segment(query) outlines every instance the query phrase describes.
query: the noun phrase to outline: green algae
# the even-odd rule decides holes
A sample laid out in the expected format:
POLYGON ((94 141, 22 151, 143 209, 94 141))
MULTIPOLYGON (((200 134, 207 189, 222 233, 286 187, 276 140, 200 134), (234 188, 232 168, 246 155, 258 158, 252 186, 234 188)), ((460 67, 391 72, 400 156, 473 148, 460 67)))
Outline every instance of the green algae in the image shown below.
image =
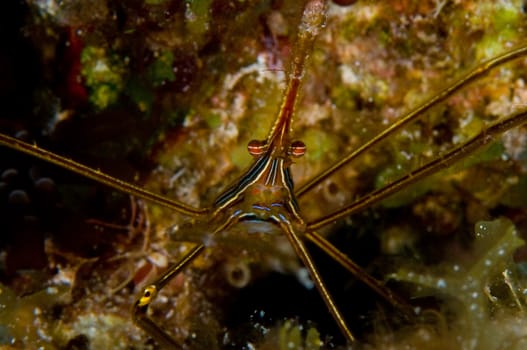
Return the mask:
POLYGON ((319 162, 323 160, 327 155, 335 154, 337 150, 337 143, 335 139, 330 135, 322 130, 310 129, 303 134, 303 140, 309 147, 306 156, 307 161, 319 162))
POLYGON ((59 304, 67 302, 69 298, 69 286, 61 286, 49 287, 41 291, 25 296, 18 296, 7 286, 0 284, 0 346, 11 346, 14 348, 26 348, 30 344, 35 348, 46 350, 59 349, 56 337, 57 328, 61 323, 53 318, 52 309, 59 304))
POLYGON ((150 5, 160 5, 168 1, 169 0, 144 0, 145 4, 150 5))
POLYGON ((57 333, 57 337, 66 343, 71 339, 82 337, 89 343, 90 349, 110 349, 121 350, 129 349, 128 343, 135 330, 135 326, 130 322, 128 318, 121 315, 109 313, 103 315, 95 313, 90 314, 82 315, 72 322, 66 325, 61 325, 60 329, 57 333))
MULTIPOLYGON (((413 185, 405 191, 394 194, 382 201, 382 205, 388 208, 395 208, 407 205, 426 194, 428 192, 432 190, 431 184, 434 182, 434 179, 428 178, 413 185)), ((407 174, 407 169, 400 166, 387 166, 375 176, 375 188, 379 189, 407 174)))
POLYGON ((215 114, 213 113, 206 116, 205 117, 206 122, 209 128, 217 128, 222 125, 222 122, 221 117, 219 114, 215 114))
POLYGON ((523 19, 523 15, 521 11, 521 2, 513 0, 511 1, 495 2, 491 1, 482 3, 478 10, 477 16, 468 16, 469 20, 474 28, 492 28, 483 37, 476 47, 476 57, 480 60, 488 59, 494 57, 505 50, 509 42, 517 37, 518 33, 515 29, 523 19))
MULTIPOLYGON (((468 257, 458 261, 446 261, 436 266, 419 268, 411 267, 401 268, 389 278, 415 284, 414 297, 420 297, 431 295, 445 300, 445 312, 453 312, 456 316, 455 325, 451 332, 456 335, 459 347, 464 349, 483 348, 494 349, 493 345, 485 343, 487 324, 492 323, 493 315, 503 313, 505 309, 512 310, 517 313, 522 313, 526 303, 524 290, 527 285, 525 281, 519 277, 517 268, 512 259, 514 252, 525 244, 524 240, 519 238, 515 227, 508 219, 500 218, 495 220, 478 222, 475 227, 475 238, 468 257), (463 338, 458 337, 464 333, 463 338), (516 281, 512 285, 511 280, 516 281)), ((503 333, 503 338, 512 334, 503 333)), ((520 340, 524 335, 518 335, 520 340)))
POLYGON ((149 115, 151 111, 154 100, 155 95, 151 89, 144 84, 138 79, 132 79, 127 82, 125 92, 136 104, 140 112, 149 115))
POLYGON ((186 0, 185 2, 187 6, 185 17, 186 17, 186 28, 189 34, 196 38, 197 42, 203 42, 205 38, 204 37, 209 31, 211 26, 210 22, 211 18, 211 8, 212 0, 186 0))
POLYGON ((149 79, 152 83, 154 87, 160 86, 165 84, 168 82, 173 82, 176 78, 173 67, 174 61, 174 56, 173 52, 169 51, 161 51, 157 56, 154 62, 148 67, 147 74, 149 79))
MULTIPOLYGON (((279 50, 287 51, 287 39, 275 35, 278 48, 261 45, 264 31, 248 34, 225 30, 231 37, 226 40, 221 33, 214 33, 218 38, 218 52, 212 44, 200 52, 220 19, 210 11, 211 2, 188 1, 185 15, 175 19, 170 17, 158 25, 130 26, 127 34, 146 32, 147 44, 137 40, 137 46, 146 51, 161 52, 144 71, 140 71, 135 84, 126 83, 126 91, 142 113, 149 114, 154 107, 162 111, 153 114, 169 124, 159 126, 163 131, 157 139, 159 147, 167 152, 156 157, 157 170, 166 168, 166 177, 152 175, 153 188, 191 203, 210 203, 211 193, 219 191, 238 169, 244 169, 251 159, 246 148, 248 139, 264 137, 274 118, 281 94, 281 86, 268 79, 259 80, 267 73, 283 69, 264 65, 254 66, 252 71, 244 69, 256 61, 256 54, 279 55, 279 50), (179 81, 173 70, 173 48, 187 47, 204 62, 207 72, 194 96, 180 98, 181 91, 175 91, 165 83, 179 81), (184 32, 171 27, 169 40, 163 37, 161 28, 171 22, 176 23, 185 17, 184 32), (222 83, 230 76, 243 77, 233 86, 222 83), (234 102, 239 96, 245 102, 235 106, 234 102), (234 46, 226 45, 227 40, 234 42, 234 46)), ((313 100, 324 100, 337 110, 330 119, 294 129, 303 134, 302 128, 309 129, 302 138, 308 147, 308 153, 293 166, 317 163, 325 166, 387 125, 379 116, 388 114, 392 118, 422 101, 424 95, 433 94, 469 62, 471 67, 476 60, 468 53, 476 46, 478 58, 503 52, 505 41, 517 42, 522 33, 520 9, 485 10, 484 15, 470 17, 475 20, 494 17, 492 25, 473 23, 466 27, 452 22, 453 13, 457 13, 464 24, 466 19, 459 3, 450 3, 440 12, 405 13, 404 4, 358 2, 348 13, 345 24, 335 15, 328 23, 326 42, 316 50, 328 54, 314 60, 320 75, 305 84, 307 99, 303 103, 306 110, 311 109, 313 100), (419 29, 422 22, 431 23, 437 19, 437 29, 448 33, 449 42, 445 44, 440 33, 430 50, 422 50, 423 44, 418 37, 431 34, 423 29, 417 36, 410 31, 419 29), (483 34, 484 41, 469 35, 495 26, 503 33, 483 34), (346 85, 341 77, 352 70, 359 79, 357 83, 346 85), (354 47, 354 41, 360 34, 366 37, 354 47), (450 62, 436 52, 452 54, 450 62), (386 73, 387 67, 393 67, 396 74, 386 73), (325 70, 340 66, 338 73, 325 70), (357 51, 364 58, 352 56, 357 51), (466 36, 455 36, 462 30, 466 36), (386 62, 386 67, 379 63, 380 59, 386 62)), ((383 165, 376 172, 377 187, 404 174, 413 163, 401 161, 400 152, 408 147, 416 154, 426 151, 434 155, 441 152, 419 139, 409 141, 404 137, 396 137, 389 141, 388 155, 382 154, 384 150, 370 156, 371 163, 383 165), (393 159, 391 164, 377 159, 384 157, 393 159)), ((434 177, 387 201, 383 206, 394 209, 410 207, 427 193, 431 196, 446 194, 455 201, 457 196, 449 192, 452 186, 444 186, 441 177, 451 179, 453 174, 449 172, 434 177)), ((102 77, 90 80, 90 100, 97 110, 111 105, 127 109, 117 104, 120 86, 116 75, 106 83, 102 77)), ((349 202, 341 200, 341 193, 354 189, 349 174, 361 170, 365 161, 347 173, 337 175, 331 180, 338 184, 341 176, 346 180, 337 193, 321 197, 315 192, 307 200, 326 214, 332 201, 342 205, 349 202)), ((488 167, 488 161, 498 161, 504 150, 498 147, 466 160, 456 168, 461 170, 473 166, 488 167)), ((149 214, 158 236, 170 225, 176 225, 181 221, 152 205, 149 214)), ((463 114, 453 114, 460 109, 472 113, 471 96, 468 92, 456 100, 444 104, 440 109, 452 111, 453 119, 463 119, 463 114)), ((452 128, 454 135, 463 139, 479 131, 486 123, 485 116, 477 116, 464 128, 452 128)), ((520 179, 518 186, 509 188, 517 198, 500 202, 508 206, 515 202, 520 209, 524 208, 522 197, 525 182, 520 179)), ((294 344, 303 344, 298 329, 294 326, 283 331, 283 343, 292 339, 294 344)), ((154 237, 153 247, 160 250, 177 251, 181 245, 154 237)), ((416 250, 415 235, 427 236, 425 229, 412 227, 412 238, 403 238, 401 245, 409 245, 416 250)), ((479 105, 496 98, 498 92, 491 90, 476 95, 479 105)), ((105 314, 98 319, 81 314, 86 326, 106 324, 105 314)), ((490 192, 496 192, 503 182, 499 176, 486 182, 490 192)), ((234 17, 229 10, 225 22, 240 23, 237 11, 234 17)), ((202 264, 213 269, 203 273, 203 278, 216 273, 208 260, 212 254, 202 264)), ((429 295, 441 297, 444 292, 436 287, 429 289, 429 295)), ((136 18, 134 8, 125 6, 121 10, 127 11, 128 18, 136 18)), ((106 51, 98 56, 105 62, 112 61, 112 55, 106 51)), ((147 5, 164 5, 165 0, 146 0, 147 5)), ((487 179, 485 172, 477 173, 477 183, 487 179)), ((295 116, 294 127, 303 122, 304 115, 295 116)), ((469 176, 459 181, 459 187, 472 180, 469 176)), ((507 311, 505 303, 499 302, 497 308, 507 311)), ((265 15, 268 3, 258 8, 265 15)), ((491 323, 480 324, 483 333, 491 323)), ((475 199, 489 198, 488 194, 480 194, 475 199)), ((399 220, 416 221, 410 215, 399 220)), ((459 216, 464 218, 466 214, 461 207, 459 216)), ((349 192, 348 199, 359 194, 349 192)), ((137 10, 140 21, 145 20, 137 10)), ((505 293, 501 300, 509 300, 505 293)), ((221 311, 221 304, 213 307, 221 311)), ((250 13, 249 18, 258 18, 250 13)), ((510 84, 506 79, 501 84, 510 84)))
POLYGON ((320 339, 320 335, 316 328, 310 327, 305 331, 305 337, 303 334, 303 326, 295 325, 292 321, 287 321, 279 328, 278 335, 278 349, 283 350, 291 349, 314 350, 320 349, 323 344, 320 339))
POLYGON ((523 175, 518 178, 517 177, 511 180, 512 184, 508 189, 503 195, 500 201, 500 203, 506 206, 514 208, 525 208, 527 205, 527 175, 523 175))
POLYGON ((82 51, 80 60, 82 65, 81 73, 86 85, 90 90, 90 102, 98 109, 104 109, 117 102, 124 86, 124 82, 125 66, 121 57, 116 54, 109 53, 108 50, 102 47, 90 46, 86 46, 82 51))

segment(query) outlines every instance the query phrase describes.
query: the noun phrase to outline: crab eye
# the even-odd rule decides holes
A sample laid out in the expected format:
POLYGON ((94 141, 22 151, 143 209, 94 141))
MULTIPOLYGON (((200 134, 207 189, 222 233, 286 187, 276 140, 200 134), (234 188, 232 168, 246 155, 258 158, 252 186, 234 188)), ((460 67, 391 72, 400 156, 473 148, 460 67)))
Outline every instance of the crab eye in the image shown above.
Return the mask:
POLYGON ((303 141, 298 140, 293 142, 292 142, 289 149, 289 155, 296 158, 304 155, 306 151, 306 146, 303 141))
POLYGON ((254 156, 255 157, 261 155, 265 150, 265 145, 266 147, 265 141, 257 140, 251 140, 248 144, 247 148, 250 155, 254 156))

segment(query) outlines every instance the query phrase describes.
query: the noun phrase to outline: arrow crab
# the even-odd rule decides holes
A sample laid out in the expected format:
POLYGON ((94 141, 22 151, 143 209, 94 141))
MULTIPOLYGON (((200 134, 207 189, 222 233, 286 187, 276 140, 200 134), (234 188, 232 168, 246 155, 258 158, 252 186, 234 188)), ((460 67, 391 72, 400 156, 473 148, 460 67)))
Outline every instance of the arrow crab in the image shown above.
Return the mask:
POLYGON ((6 229, 2 245, 4 262, 1 323, 5 341, 15 347, 156 348, 156 343, 134 327, 128 309, 135 303, 135 320, 153 333, 155 340, 183 348, 258 347, 335 347, 353 339, 372 347, 440 344, 440 348, 495 346, 506 336, 511 347, 521 348, 525 337, 520 330, 525 306, 521 230, 525 223, 525 135, 521 127, 526 99, 522 37, 525 13, 520 3, 390 2, 358 2, 346 8, 330 3, 327 18, 313 49, 298 48, 297 32, 310 32, 299 23, 304 3, 204 1, 200 2, 148 1, 123 5, 98 0, 90 11, 76 1, 53 7, 53 2, 30 1, 26 6, 25 45, 13 44, 20 55, 33 54, 21 62, 7 61, 14 71, 29 62, 37 67, 35 76, 25 73, 30 84, 5 88, 7 116, 1 122, 4 131, 30 142, 25 146, 5 137, 3 143, 34 155, 45 148, 90 165, 93 176, 106 172, 194 208, 214 208, 203 212, 176 204, 173 210, 99 190, 97 186, 4 149, 2 183, 6 229), (264 146, 284 149, 282 166, 295 183, 294 195, 279 202, 294 216, 297 211, 305 226, 291 227, 292 218, 275 211, 268 216, 279 230, 295 232, 284 236, 267 235, 268 225, 240 219, 230 234, 222 235, 229 218, 269 209, 259 201, 240 208, 239 196, 266 167, 257 167, 264 146), (166 285, 152 306, 145 286, 184 256, 190 257, 189 265, 166 285), (288 60, 309 55, 309 65, 300 64, 301 92, 281 102, 292 73, 288 60), (289 117, 277 118, 277 109, 296 104, 292 128, 295 144, 289 134, 289 117), (167 341, 144 320, 149 318, 170 335, 167 341), (404 189, 378 190, 403 178, 404 189), (368 272, 347 273, 356 266, 345 259, 351 258, 368 272), (276 130, 288 137, 276 145, 276 130), (308 147, 304 158, 291 157, 302 153, 303 143, 308 147), (330 241, 343 255, 326 247, 330 241), (317 268, 325 286, 312 273, 317 268), (349 161, 358 148, 361 156, 349 161), (314 283, 322 293, 320 301, 314 283))

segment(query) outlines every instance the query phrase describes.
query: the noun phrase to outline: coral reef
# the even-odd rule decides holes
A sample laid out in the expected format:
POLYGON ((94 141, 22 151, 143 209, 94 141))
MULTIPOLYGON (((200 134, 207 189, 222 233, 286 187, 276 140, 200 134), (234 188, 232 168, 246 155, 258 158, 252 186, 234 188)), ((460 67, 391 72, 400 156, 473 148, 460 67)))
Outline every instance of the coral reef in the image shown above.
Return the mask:
MULTIPOLYGON (((252 160, 246 149, 249 140, 265 138, 278 109, 303 1, 195 1, 155 0, 122 2, 97 0, 92 2, 27 0, 3 5, 0 96, 4 111, 0 119, 0 130, 192 206, 206 207, 252 160)), ((407 319, 313 247, 308 246, 353 331, 364 348, 525 348, 525 276, 527 217, 526 128, 517 128, 481 151, 370 208, 321 230, 336 246, 409 301, 421 312, 412 319, 407 319)), ((3 229, 0 240, 0 347, 16 349, 157 349, 157 344, 131 322, 130 309, 141 287, 177 259, 195 242, 210 238, 207 228, 182 215, 120 194, 47 164, 1 148, 0 218, 3 229)), ((336 1, 329 6, 328 19, 312 53, 293 124, 295 137, 307 145, 307 154, 290 167, 297 188, 478 64, 525 42, 525 13, 522 1, 469 1, 336 1)), ((286 240, 246 231, 242 226, 235 236, 213 238, 204 254, 162 291, 151 313, 184 348, 297 348, 312 349, 345 347, 343 339, 286 240)), ((527 103, 525 58, 501 66, 432 109, 428 113, 298 199, 302 215, 311 222, 380 187, 444 153, 527 103)))

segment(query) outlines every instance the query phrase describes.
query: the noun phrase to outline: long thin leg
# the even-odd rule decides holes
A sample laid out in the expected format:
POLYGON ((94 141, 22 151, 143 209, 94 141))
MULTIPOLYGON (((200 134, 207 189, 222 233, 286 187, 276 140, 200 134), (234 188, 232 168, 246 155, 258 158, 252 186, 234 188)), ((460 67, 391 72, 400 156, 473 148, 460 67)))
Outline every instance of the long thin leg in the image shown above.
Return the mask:
POLYGON ((372 192, 352 204, 326 216, 311 222, 307 224, 307 230, 312 231, 330 224, 336 220, 360 211, 374 204, 425 177, 449 166, 485 145, 489 144, 497 136, 508 130, 518 126, 527 122, 527 110, 524 109, 494 124, 488 128, 482 131, 465 143, 442 155, 430 162, 382 188, 372 192))
POLYGON ((199 244, 186 253, 185 255, 180 261, 169 267, 167 271, 151 284, 145 287, 144 288, 141 296, 135 303, 132 310, 132 314, 134 322, 149 334, 163 347, 171 349, 178 348, 179 346, 176 341, 154 322, 147 315, 148 308, 155 299, 159 291, 179 273, 202 252, 205 247, 203 244, 199 244))
POLYGON ((527 55, 527 46, 523 46, 492 59, 480 65, 448 87, 407 114, 391 125, 386 129, 354 151, 346 156, 312 179, 298 189, 295 193, 298 199, 312 188, 323 181, 329 176, 351 161, 386 139, 390 135, 398 131, 408 124, 414 121, 433 106, 449 97, 471 82, 476 80, 488 73, 492 69, 505 63, 526 55, 527 55))
POLYGON ((354 262, 347 256, 344 254, 326 239, 316 232, 307 232, 305 235, 306 238, 317 246, 337 262, 351 273, 358 279, 364 283, 398 309, 410 315, 412 314, 412 306, 409 304, 402 298, 388 288, 381 282, 374 278, 361 267, 354 262))
POLYGON ((295 232, 290 222, 288 221, 280 220, 280 224, 296 253, 303 263, 306 268, 307 268, 314 283, 322 297, 331 314, 350 344, 356 340, 346 323, 343 316, 337 307, 318 270, 313 260, 302 241, 295 232))
POLYGON ((116 178, 71 160, 38 147, 38 146, 29 144, 12 137, 0 133, 0 144, 10 148, 30 155, 42 160, 49 162, 65 169, 86 177, 115 189, 142 199, 150 201, 189 216, 196 216, 205 215, 208 211, 208 209, 195 208, 178 201, 172 200, 148 191, 116 178))

